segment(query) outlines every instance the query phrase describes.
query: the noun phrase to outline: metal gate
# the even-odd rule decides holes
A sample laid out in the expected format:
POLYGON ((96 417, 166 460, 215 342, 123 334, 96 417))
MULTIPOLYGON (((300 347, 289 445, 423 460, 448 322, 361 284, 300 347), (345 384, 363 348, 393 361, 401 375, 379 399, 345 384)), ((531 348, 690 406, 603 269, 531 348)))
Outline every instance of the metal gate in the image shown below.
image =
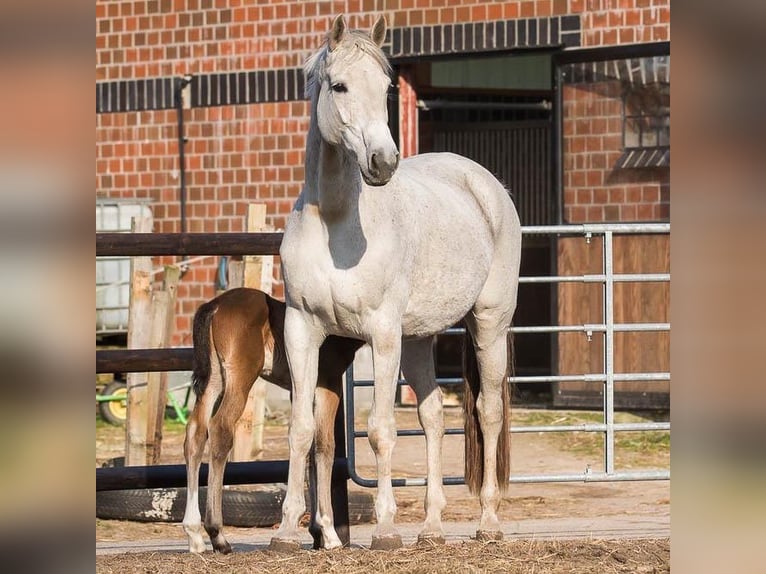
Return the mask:
MULTIPOLYGON (((590 432, 602 434, 604 439, 604 454, 603 469, 598 471, 587 468, 581 472, 558 474, 511 475, 511 483, 553 482, 591 482, 657 480, 670 479, 670 469, 651 469, 620 471, 615 469, 615 434, 621 432, 670 431, 670 422, 614 423, 614 395, 616 382, 629 381, 657 382, 670 380, 670 372, 616 373, 614 369, 614 333, 621 332, 669 331, 670 323, 631 323, 615 324, 614 319, 614 285, 618 282, 670 282, 670 273, 616 274, 613 268, 613 235, 618 234, 670 234, 670 224, 588 224, 578 225, 522 227, 523 235, 581 235, 587 239, 595 235, 603 236, 603 268, 601 274, 520 277, 520 283, 553 283, 568 282, 601 283, 603 287, 604 323, 598 324, 512 327, 513 333, 552 333, 579 332, 588 337, 604 336, 603 372, 599 374, 509 377, 509 382, 520 384, 575 381, 603 386, 603 422, 594 424, 510 427, 510 433, 590 432)), ((355 389, 372 386, 372 380, 355 380, 352 365, 346 375, 346 395, 347 405, 346 428, 349 477, 361 486, 377 487, 377 479, 361 477, 356 468, 356 441, 367 437, 367 432, 355 430, 354 399, 355 389)), ((424 486, 427 480, 423 478, 392 478, 393 486, 424 486)), ((424 436, 422 429, 404 429, 397 432, 397 436, 424 436)), ((445 485, 464 484, 464 476, 448 476, 443 479, 445 485)), ((462 384, 461 378, 441 378, 436 381, 442 385, 462 384)), ((444 433, 447 441, 451 435, 464 434, 460 428, 447 428, 444 433)), ((464 329, 450 329, 447 333, 462 334, 464 329)))

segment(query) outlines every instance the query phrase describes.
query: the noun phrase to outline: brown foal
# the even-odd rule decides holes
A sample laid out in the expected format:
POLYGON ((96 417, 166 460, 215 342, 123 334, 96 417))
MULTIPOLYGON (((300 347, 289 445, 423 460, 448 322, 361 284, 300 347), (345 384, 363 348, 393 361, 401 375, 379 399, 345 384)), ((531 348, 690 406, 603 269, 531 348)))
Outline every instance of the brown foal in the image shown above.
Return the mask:
MULTIPOLYGON (((231 553, 231 547, 223 535, 222 506, 222 493, 224 469, 233 443, 235 425, 242 414, 252 385, 259 376, 282 388, 291 390, 291 382, 283 338, 285 304, 258 290, 237 287, 200 306, 195 315, 193 327, 194 363, 192 379, 196 402, 187 424, 184 451, 187 468, 187 502, 183 525, 188 537, 190 552, 201 553, 205 548, 199 504, 199 471, 206 442, 210 441, 210 460, 204 530, 208 533, 214 550, 223 553, 231 553)), ((342 392, 342 376, 364 342, 348 338, 329 336, 321 347, 315 409, 317 433, 315 437, 315 464, 319 472, 332 467, 335 446, 334 421, 342 392)))

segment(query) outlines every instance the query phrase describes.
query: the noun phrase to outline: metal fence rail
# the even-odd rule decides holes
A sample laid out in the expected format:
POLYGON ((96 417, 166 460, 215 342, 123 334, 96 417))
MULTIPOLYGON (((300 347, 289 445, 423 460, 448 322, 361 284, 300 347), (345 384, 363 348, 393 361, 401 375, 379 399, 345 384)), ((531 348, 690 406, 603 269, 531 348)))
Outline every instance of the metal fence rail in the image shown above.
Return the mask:
MULTIPOLYGON (((603 236, 603 273, 566 276, 546 276, 520 277, 520 283, 553 283, 576 282, 603 284, 604 322, 600 324, 535 326, 513 327, 512 333, 545 333, 584 332, 590 341, 594 333, 604 334, 604 371, 596 374, 509 377, 509 382, 520 384, 555 382, 581 382, 604 385, 603 423, 566 425, 511 426, 510 433, 596 432, 604 435, 604 468, 600 471, 592 471, 589 467, 581 473, 514 475, 509 479, 511 483, 558 482, 599 482, 653 480, 669 480, 670 469, 651 469, 627 471, 615 471, 615 432, 645 432, 670 431, 670 422, 616 423, 614 419, 614 386, 616 382, 636 381, 647 382, 664 382, 670 380, 670 372, 616 373, 614 369, 614 333, 619 332, 661 332, 670 330, 670 323, 614 323, 614 284, 620 282, 670 282, 670 273, 614 274, 613 234, 666 234, 670 232, 670 224, 640 224, 596 224, 522 227, 522 233, 526 235, 582 235, 588 240, 595 235, 603 236)), ((348 475, 357 484, 368 487, 377 487, 377 479, 363 477, 356 471, 356 440, 367 438, 367 431, 355 431, 355 389, 373 386, 373 380, 355 380, 352 364, 346 375, 346 392, 347 404, 346 431, 348 439, 348 475)), ((425 486, 426 478, 392 478, 392 486, 425 486)), ((442 480, 445 485, 464 485, 464 476, 447 476, 442 480)), ((403 429, 397 431, 397 436, 424 436, 422 429, 403 429)), ((439 385, 462 384, 462 378, 437 378, 439 385)), ((464 434, 462 429, 449 428, 445 430, 445 436, 464 434)), ((466 331, 461 328, 447 329, 444 334, 462 334, 466 331)), ((398 384, 406 384, 401 378, 398 384)))

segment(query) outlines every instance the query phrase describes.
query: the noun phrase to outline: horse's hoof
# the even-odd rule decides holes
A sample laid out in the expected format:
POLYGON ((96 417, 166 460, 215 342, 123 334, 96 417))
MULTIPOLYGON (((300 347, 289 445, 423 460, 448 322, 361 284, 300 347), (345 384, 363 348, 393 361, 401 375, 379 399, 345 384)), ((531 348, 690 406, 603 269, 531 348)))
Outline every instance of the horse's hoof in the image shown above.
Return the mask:
POLYGON ((417 541, 417 546, 437 546, 445 544, 445 539, 442 535, 434 534, 419 534, 417 541))
POLYGON ((373 536, 371 543, 371 550, 392 550, 400 548, 403 546, 401 535, 395 534, 396 535, 378 536, 373 536))
POLYGON ((482 542, 501 541, 504 535, 503 535, 502 531, 477 530, 476 535, 476 540, 482 542))
POLYGON ((269 549, 276 552, 287 553, 293 553, 297 552, 301 550, 301 544, 297 541, 289 539, 284 539, 273 537, 270 542, 269 549))
POLYGON ((206 546, 204 541, 201 536, 200 538, 189 536, 189 552, 193 554, 203 554, 206 550, 206 546))
POLYGON ((213 543, 213 550, 218 553, 225 554, 229 554, 232 552, 232 548, 230 544, 226 541, 222 543, 213 543))

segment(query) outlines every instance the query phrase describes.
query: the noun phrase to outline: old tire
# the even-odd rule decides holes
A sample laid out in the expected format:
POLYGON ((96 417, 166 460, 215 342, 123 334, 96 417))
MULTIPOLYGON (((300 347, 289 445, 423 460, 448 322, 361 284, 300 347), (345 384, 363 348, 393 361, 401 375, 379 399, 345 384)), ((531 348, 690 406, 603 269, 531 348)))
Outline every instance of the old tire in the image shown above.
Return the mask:
MULTIPOLYGON (((186 488, 167 488, 165 489, 137 489, 110 491, 101 491, 96 493, 96 516, 100 519, 130 520, 145 522, 181 522, 184 516, 186 501, 186 488)), ((282 505, 285 494, 284 490, 262 491, 245 491, 224 489, 223 494, 223 525, 247 527, 270 527, 280 523, 282 516, 282 505)), ((373 515, 373 498, 369 493, 359 492, 349 492, 349 517, 351 525, 371 522, 373 515)), ((200 487, 200 512, 204 517, 206 505, 206 487, 200 487)))
POLYGON ((109 383, 104 389, 101 394, 106 396, 113 395, 124 397, 124 400, 99 401, 99 412, 102 418, 109 423, 117 426, 121 426, 125 425, 127 418, 127 387, 124 381, 115 380, 109 383))

